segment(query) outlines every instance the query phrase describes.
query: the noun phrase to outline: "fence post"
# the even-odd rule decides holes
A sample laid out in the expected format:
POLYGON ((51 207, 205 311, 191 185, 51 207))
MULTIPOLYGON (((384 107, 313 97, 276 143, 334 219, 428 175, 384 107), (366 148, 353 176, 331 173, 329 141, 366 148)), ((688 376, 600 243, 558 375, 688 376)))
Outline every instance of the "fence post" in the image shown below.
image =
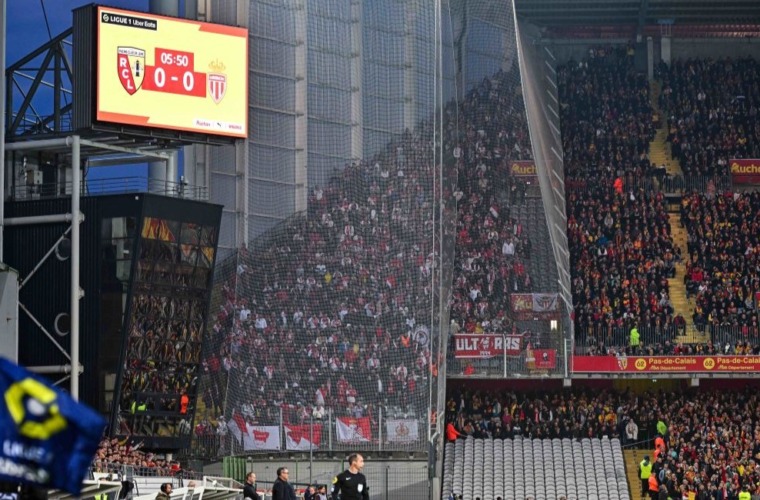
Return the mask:
POLYGON ((328 446, 331 451, 333 448, 333 437, 332 416, 332 407, 328 408, 328 446))
POLYGON ((385 500, 389 500, 389 474, 390 466, 386 465, 385 474, 385 500))
POLYGON ((507 356, 506 339, 506 335, 502 334, 503 356, 503 378, 506 379, 507 377, 507 356))
POLYGON ((282 406, 280 406, 279 411, 279 425, 280 439, 278 445, 280 446, 280 450, 286 450, 286 446, 283 446, 283 440, 284 438, 286 444, 287 442, 284 435, 283 411, 282 406))
POLYGON ((382 407, 378 407, 378 436, 379 438, 378 443, 378 447, 379 451, 382 451, 383 437, 383 422, 382 407))
POLYGON ((313 417, 313 411, 310 417, 310 436, 309 441, 310 439, 309 446, 309 485, 313 484, 313 473, 312 475, 313 467, 313 451, 314 433, 313 424, 314 426, 313 417))

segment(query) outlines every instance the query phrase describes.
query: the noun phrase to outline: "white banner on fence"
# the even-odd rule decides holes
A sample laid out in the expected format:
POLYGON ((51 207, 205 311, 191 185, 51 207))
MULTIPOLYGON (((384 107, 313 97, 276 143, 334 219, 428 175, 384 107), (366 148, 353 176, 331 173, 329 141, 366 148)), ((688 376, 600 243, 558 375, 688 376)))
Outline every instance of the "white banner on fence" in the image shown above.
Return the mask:
POLYGON ((407 442, 413 442, 419 440, 419 427, 418 420, 414 419, 386 419, 386 433, 387 441, 400 443, 407 442))
POLYGON ((244 450, 278 450, 281 448, 280 443, 280 433, 279 426, 248 426, 247 433, 243 436, 244 440, 243 444, 244 450))

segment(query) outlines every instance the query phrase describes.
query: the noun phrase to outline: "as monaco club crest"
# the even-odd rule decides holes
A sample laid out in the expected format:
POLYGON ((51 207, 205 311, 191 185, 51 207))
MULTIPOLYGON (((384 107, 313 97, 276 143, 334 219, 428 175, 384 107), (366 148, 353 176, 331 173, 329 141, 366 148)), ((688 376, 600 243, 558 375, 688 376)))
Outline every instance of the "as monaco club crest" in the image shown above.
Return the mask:
POLYGON ((208 74, 208 87, 209 93, 216 104, 219 104, 225 96, 227 85, 227 77, 225 73, 226 67, 222 62, 215 60, 209 64, 209 68, 214 72, 208 74))
POLYGON ((144 79, 145 69, 145 50, 133 47, 117 47, 117 48, 117 68, 119 79, 124 89, 131 95, 135 93, 140 87, 144 79))

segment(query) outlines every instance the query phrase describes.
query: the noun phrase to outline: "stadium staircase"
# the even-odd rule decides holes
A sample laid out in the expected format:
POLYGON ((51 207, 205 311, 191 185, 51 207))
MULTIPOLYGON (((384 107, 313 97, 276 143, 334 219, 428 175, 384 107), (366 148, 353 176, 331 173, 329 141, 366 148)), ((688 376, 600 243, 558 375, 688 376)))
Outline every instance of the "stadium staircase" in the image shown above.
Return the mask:
POLYGON ((639 464, 645 455, 649 455, 648 450, 628 449, 623 451, 624 460, 627 476, 629 486, 630 498, 635 499, 641 498, 640 491, 641 486, 638 471, 639 464))
POLYGON ((658 102, 661 91, 661 82, 654 81, 650 83, 650 101, 651 105, 654 110, 657 121, 656 135, 650 143, 650 150, 649 154, 650 160, 658 166, 665 165, 667 174, 674 176, 682 176, 683 172, 679 159, 671 157, 670 147, 667 141, 668 130, 667 127, 667 120, 660 108, 658 102))
MULTIPOLYGON (((670 146, 667 142, 667 120, 658 103, 661 90, 661 83, 653 80, 650 84, 650 103, 655 112, 658 126, 655 137, 650 144, 650 160, 658 166, 665 165, 667 174, 673 176, 684 176, 679 160, 671 156, 670 146)), ((686 270, 685 262, 676 264, 676 274, 674 278, 669 279, 669 295, 676 314, 681 314, 686 320, 686 330, 685 335, 676 336, 675 341, 683 343, 702 343, 708 340, 707 334, 698 331, 692 322, 693 308, 687 299, 684 278, 686 270)), ((676 204, 670 208, 671 229, 674 242, 681 250, 681 256, 687 256, 687 232, 679 223, 679 205, 676 204)))
MULTIPOLYGON (((676 314, 681 314, 686 320, 686 331, 685 335, 676 336, 675 341, 682 343, 706 343, 709 339, 708 334, 698 331, 693 324, 693 305, 687 300, 684 278, 686 271, 686 267, 685 262, 676 263, 676 272, 675 277, 668 280, 669 286, 669 293, 670 299, 676 314)), ((673 238, 674 244, 680 247, 683 256, 687 256, 687 232, 678 221, 679 214, 671 212, 671 233, 673 238)))
POLYGON ((530 258, 525 260, 525 266, 531 277, 533 284, 533 291, 541 293, 549 293, 556 292, 558 288, 556 265, 552 250, 542 198, 527 198, 524 203, 512 207, 512 214, 523 224, 525 233, 530 239, 532 244, 530 258))

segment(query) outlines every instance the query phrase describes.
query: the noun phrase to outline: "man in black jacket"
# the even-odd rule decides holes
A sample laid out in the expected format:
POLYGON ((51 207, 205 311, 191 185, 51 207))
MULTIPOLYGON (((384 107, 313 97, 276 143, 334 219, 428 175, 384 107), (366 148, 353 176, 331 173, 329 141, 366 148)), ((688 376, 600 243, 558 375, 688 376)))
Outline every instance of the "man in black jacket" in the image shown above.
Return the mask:
POLYGON ((370 500, 366 478, 361 472, 364 466, 364 461, 362 455, 358 454, 351 454, 348 458, 349 468, 337 476, 333 478, 331 493, 332 500, 338 500, 338 494, 341 493, 340 500, 370 500))
POLYGON ((288 482, 289 472, 286 467, 281 467, 277 469, 277 478, 272 489, 272 500, 297 500, 293 486, 288 482))
POLYGON ((244 496, 244 500, 261 500, 261 498, 258 494, 256 488, 256 474, 250 471, 246 476, 245 485, 243 491, 244 496))

